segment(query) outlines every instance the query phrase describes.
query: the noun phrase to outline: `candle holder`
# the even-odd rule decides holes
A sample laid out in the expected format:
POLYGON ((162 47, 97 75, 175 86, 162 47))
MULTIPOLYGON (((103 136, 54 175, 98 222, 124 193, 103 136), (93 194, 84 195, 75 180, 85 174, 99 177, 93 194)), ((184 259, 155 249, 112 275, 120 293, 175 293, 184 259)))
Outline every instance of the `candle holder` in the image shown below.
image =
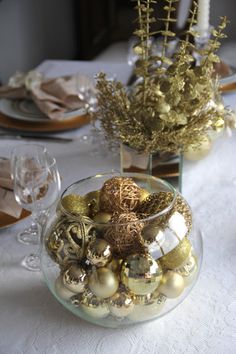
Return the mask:
POLYGON ((203 55, 200 53, 208 47, 208 44, 212 34, 214 27, 210 25, 207 29, 201 29, 196 25, 192 27, 192 30, 195 35, 194 36, 195 50, 193 54, 194 57, 196 61, 196 66, 199 66, 202 59, 203 59, 203 55))

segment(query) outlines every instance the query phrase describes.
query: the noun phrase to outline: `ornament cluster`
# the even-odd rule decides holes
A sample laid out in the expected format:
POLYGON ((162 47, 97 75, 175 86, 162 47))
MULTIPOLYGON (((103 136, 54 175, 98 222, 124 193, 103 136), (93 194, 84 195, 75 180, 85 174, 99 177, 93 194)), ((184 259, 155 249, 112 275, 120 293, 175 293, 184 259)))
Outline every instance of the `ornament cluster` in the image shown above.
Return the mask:
POLYGON ((167 299, 175 298, 181 295, 184 290, 193 280, 197 272, 197 258, 188 237, 192 226, 192 218, 190 208, 182 196, 165 191, 161 191, 151 194, 147 190, 140 187, 133 179, 125 177, 113 177, 105 181, 100 190, 90 192, 83 196, 75 194, 66 195, 62 200, 57 211, 57 219, 47 235, 46 240, 46 248, 50 256, 61 268, 55 283, 55 290, 60 298, 69 302, 90 317, 98 319, 110 316, 118 320, 141 321, 155 317, 160 313, 167 299))

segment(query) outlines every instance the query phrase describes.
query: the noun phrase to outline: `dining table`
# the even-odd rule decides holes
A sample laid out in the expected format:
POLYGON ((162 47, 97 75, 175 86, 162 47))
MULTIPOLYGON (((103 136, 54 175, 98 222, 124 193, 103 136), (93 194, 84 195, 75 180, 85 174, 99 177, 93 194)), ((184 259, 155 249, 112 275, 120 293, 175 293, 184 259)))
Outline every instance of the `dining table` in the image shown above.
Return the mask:
MULTIPOLYGON (((94 325, 74 315, 61 305, 51 294, 41 272, 32 272, 21 266, 21 261, 24 256, 36 250, 36 246, 27 246, 17 242, 16 234, 25 227, 27 219, 0 229, 0 354, 92 354, 116 354, 120 353, 139 354, 147 353, 160 354, 202 353, 229 354, 236 354, 236 130, 227 129, 215 137, 211 150, 205 158, 197 161, 184 160, 182 170, 182 194, 191 207, 195 224, 201 229, 203 236, 203 260, 199 277, 193 289, 184 301, 172 311, 163 317, 151 321, 115 329, 94 325)), ((0 128, 0 156, 8 158, 13 147, 23 144, 36 142, 45 146, 56 159, 61 178, 62 190, 74 182, 86 177, 120 168, 119 150, 108 148, 101 134, 96 135, 93 131, 90 123, 75 129, 51 133, 42 133, 38 139, 13 136, 15 131, 0 128), (68 138, 66 141, 54 138, 68 138), (50 140, 49 135, 55 139, 50 140)), ((92 61, 45 60, 36 68, 47 77, 53 77, 81 72, 92 76, 101 70, 113 74, 126 85, 133 70, 127 63, 115 63, 92 61)), ((222 95, 225 105, 232 109, 236 109, 236 91, 222 95)))

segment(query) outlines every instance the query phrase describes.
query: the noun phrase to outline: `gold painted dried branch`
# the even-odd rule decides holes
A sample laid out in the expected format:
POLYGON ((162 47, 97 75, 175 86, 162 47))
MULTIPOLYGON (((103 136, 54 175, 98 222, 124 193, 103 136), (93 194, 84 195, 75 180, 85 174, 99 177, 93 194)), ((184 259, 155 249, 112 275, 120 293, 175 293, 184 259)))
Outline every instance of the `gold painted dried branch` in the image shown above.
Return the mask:
POLYGON ((180 40, 178 49, 172 59, 166 56, 165 48, 169 38, 175 35, 169 28, 169 24, 175 20, 170 16, 174 10, 172 4, 179 0, 166 0, 167 5, 163 8, 167 13, 166 18, 158 20, 163 21, 165 29, 159 32, 163 37, 163 50, 161 56, 154 56, 151 51, 150 42, 150 36, 158 32, 151 31, 150 26, 157 21, 151 16, 153 10, 151 5, 157 1, 145 0, 137 0, 138 19, 139 27, 134 34, 140 39, 134 50, 140 56, 136 64, 135 72, 138 79, 131 89, 128 89, 120 83, 106 80, 106 76, 102 72, 98 76, 97 86, 98 94, 98 110, 95 117, 101 122, 101 126, 110 142, 121 141, 140 151, 150 152, 163 151, 177 152, 187 150, 190 145, 199 145, 208 135, 209 129, 216 127, 220 119, 224 120, 226 112, 223 106, 218 104, 219 100, 218 79, 214 77, 214 63, 219 59, 214 52, 220 47, 219 39, 224 37, 223 31, 226 25, 226 18, 222 18, 218 29, 213 31, 213 39, 209 41, 207 49, 201 52, 203 59, 199 66, 194 66, 194 46, 190 41, 190 37, 196 35, 192 28, 196 21, 196 2, 194 10, 190 12, 189 27, 184 40, 180 40))

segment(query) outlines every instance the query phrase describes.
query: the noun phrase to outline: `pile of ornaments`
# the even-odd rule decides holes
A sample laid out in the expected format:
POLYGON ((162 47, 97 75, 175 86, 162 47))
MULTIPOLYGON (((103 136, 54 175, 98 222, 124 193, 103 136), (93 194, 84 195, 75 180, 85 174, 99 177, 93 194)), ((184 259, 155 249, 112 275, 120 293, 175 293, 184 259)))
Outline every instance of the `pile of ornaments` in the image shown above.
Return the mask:
POLYGON ((101 189, 96 191, 92 191, 83 196, 76 194, 69 194, 63 197, 57 211, 57 219, 46 236, 46 248, 49 255, 59 266, 58 276, 55 282, 55 290, 58 297, 85 313, 88 318, 101 319, 111 316, 118 321, 135 322, 149 319, 159 316, 165 303, 180 296, 193 281, 197 273, 197 258, 188 237, 192 227, 192 217, 190 208, 181 195, 164 190, 150 194, 146 189, 142 188, 131 178, 119 176, 106 180, 101 189))

